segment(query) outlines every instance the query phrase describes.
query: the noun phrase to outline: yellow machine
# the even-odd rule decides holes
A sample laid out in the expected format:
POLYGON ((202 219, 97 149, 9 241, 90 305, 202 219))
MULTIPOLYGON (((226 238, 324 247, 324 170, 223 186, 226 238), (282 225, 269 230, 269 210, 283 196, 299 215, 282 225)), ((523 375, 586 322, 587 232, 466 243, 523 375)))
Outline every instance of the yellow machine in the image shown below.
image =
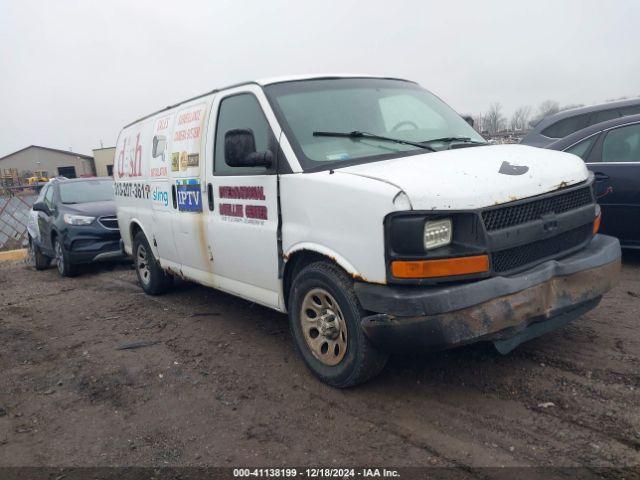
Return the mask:
POLYGON ((44 182, 48 182, 49 178, 47 176, 47 172, 43 170, 38 170, 40 171, 34 171, 34 175, 31 177, 27 178, 27 182, 29 186, 34 185, 38 183, 44 182))

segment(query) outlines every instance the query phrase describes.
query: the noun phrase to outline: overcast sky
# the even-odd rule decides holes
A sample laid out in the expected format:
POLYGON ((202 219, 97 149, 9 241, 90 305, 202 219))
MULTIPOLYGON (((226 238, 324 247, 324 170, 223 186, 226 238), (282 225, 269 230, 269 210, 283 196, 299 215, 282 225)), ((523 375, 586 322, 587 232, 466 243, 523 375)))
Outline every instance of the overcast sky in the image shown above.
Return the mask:
POLYGON ((536 105, 549 98, 565 103, 596 103, 612 98, 640 95, 640 27, 640 0, 432 1, 331 1, 273 0, 251 1, 142 1, 0 0, 0 156, 33 144, 91 154, 91 148, 114 146, 119 129, 126 123, 169 104, 226 84, 266 77, 302 73, 343 72, 391 75, 418 81, 462 113, 484 112, 492 101, 500 101, 507 116, 520 105, 536 105))

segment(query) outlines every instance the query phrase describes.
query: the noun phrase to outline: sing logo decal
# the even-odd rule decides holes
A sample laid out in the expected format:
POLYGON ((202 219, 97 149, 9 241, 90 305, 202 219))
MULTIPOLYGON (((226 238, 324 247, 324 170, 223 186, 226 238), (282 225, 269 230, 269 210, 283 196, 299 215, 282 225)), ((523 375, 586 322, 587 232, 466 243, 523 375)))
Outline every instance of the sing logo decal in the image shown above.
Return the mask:
POLYGON ((155 206, 162 207, 168 207, 169 203, 169 195, 168 191, 163 190, 159 187, 155 187, 152 191, 152 201, 155 206))
POLYGON ((176 190, 178 209, 179 211, 192 212, 202 212, 202 194, 200 185, 197 179, 189 179, 191 180, 179 181, 176 182, 176 190))

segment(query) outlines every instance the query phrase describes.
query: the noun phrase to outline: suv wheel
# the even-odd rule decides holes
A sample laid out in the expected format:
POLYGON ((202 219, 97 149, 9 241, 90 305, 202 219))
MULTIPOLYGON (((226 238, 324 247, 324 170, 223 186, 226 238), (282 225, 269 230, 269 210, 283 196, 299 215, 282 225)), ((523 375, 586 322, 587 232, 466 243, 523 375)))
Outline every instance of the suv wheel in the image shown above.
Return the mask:
POLYGON ((138 280, 145 293, 152 295, 157 295, 163 293, 170 287, 172 280, 171 276, 164 271, 155 257, 143 232, 138 232, 134 238, 133 247, 133 253, 135 266, 138 280))
POLYGON ((43 270, 47 268, 50 264, 51 258, 43 254, 40 249, 35 243, 34 239, 29 235, 29 244, 27 262, 28 264, 34 266, 38 270, 43 270))
POLYGON ((361 320, 366 314, 359 303, 353 289, 353 282, 339 266, 326 262, 318 262, 305 267, 294 279, 290 295, 289 321, 296 347, 310 370, 324 382, 334 387, 343 388, 362 383, 376 375, 384 368, 388 355, 375 349, 369 342, 360 326, 361 320))
POLYGON ((64 248, 59 238, 55 238, 54 243, 54 250, 55 258, 57 266, 57 270, 61 277, 72 277, 77 275, 77 265, 72 264, 69 258, 68 252, 64 248))

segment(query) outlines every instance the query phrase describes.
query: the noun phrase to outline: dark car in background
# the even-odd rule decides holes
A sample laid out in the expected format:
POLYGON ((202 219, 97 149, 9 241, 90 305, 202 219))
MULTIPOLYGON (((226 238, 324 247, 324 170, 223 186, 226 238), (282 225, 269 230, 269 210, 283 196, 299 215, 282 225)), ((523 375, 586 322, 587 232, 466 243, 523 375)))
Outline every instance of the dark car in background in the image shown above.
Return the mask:
POLYGON ((551 144, 547 148, 576 154, 586 162, 588 168, 594 172, 597 198, 602 210, 602 223, 600 231, 619 238, 623 248, 632 249, 640 249, 640 115, 633 115, 600 123, 581 130, 551 144))
POLYGON ((539 121, 535 126, 519 143, 539 147, 545 147, 558 140, 585 128, 602 122, 626 116, 640 114, 640 98, 619 101, 570 109, 546 117, 539 121))
POLYGON ((61 276, 73 276, 77 274, 78 265, 98 261, 122 258, 123 254, 120 245, 120 234, 117 221, 112 178, 98 178, 51 180, 42 190, 32 208, 37 214, 37 224, 38 234, 36 239, 30 234, 29 243, 33 260, 37 269, 41 270, 47 268, 52 260, 56 260, 58 271, 61 276))

